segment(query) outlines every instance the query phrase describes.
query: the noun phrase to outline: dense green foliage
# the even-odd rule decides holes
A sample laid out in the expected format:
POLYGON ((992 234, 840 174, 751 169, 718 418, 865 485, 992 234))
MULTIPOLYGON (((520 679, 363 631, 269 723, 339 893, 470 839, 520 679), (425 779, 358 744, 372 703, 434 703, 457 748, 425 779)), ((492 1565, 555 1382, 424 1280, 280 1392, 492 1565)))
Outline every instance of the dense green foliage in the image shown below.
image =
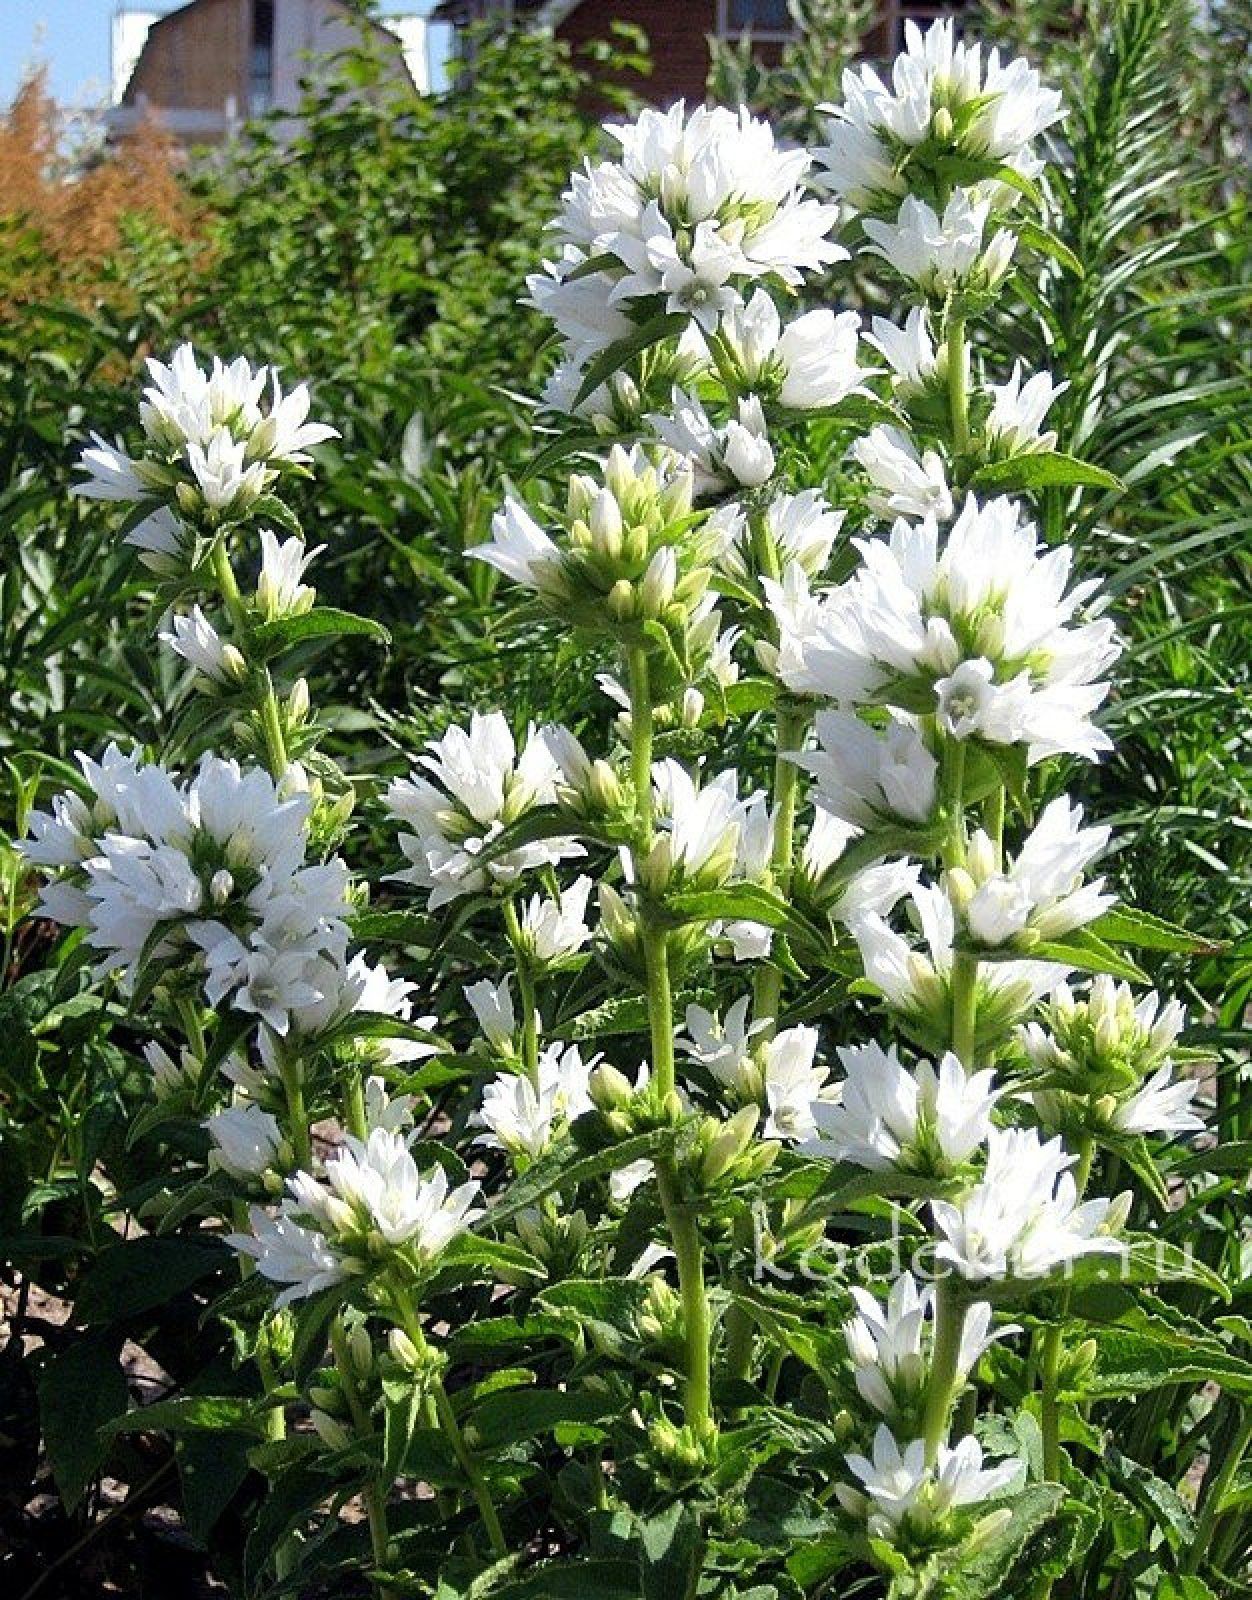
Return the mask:
MULTIPOLYGON (((262 131, 237 164, 196 180, 214 230, 207 278, 173 239, 140 227, 128 242, 133 305, 84 311, 46 304, 0 329, 0 723, 0 935, 0 1253, 17 1331, 39 1341, 32 1359, 12 1337, 0 1354, 0 1431, 6 1435, 1 1533, 19 1546, 18 1593, 48 1557, 106 1548, 155 1501, 174 1504, 225 1580, 254 1593, 285 1508, 259 1505, 247 1431, 181 1435, 177 1450, 91 1428, 126 1409, 119 1352, 132 1339, 184 1397, 223 1391, 241 1332, 228 1315, 204 1320, 202 1287, 215 1265, 190 1231, 154 1241, 152 1275, 114 1281, 113 1229, 160 1175, 157 1144, 124 1136, 146 1091, 128 1015, 87 981, 84 962, 27 919, 34 887, 3 836, 19 837, 29 805, 63 783, 73 750, 137 736, 157 752, 186 748, 188 698, 140 625, 152 584, 103 516, 69 496, 71 469, 89 426, 111 437, 128 425, 137 362, 184 339, 312 379, 319 411, 343 430, 297 508, 306 531, 330 549, 319 581, 323 600, 377 618, 392 640, 311 641, 300 661, 357 778, 385 772, 454 706, 505 705, 517 726, 538 715, 604 728, 610 710, 561 635, 461 556, 483 537, 504 485, 532 473, 544 441, 528 402, 550 367, 545 324, 517 301, 566 175, 599 141, 572 64, 542 35, 483 46, 473 77, 436 100, 345 104, 328 88, 308 105, 308 131, 279 150, 262 131), (65 1509, 37 1522, 23 1509, 51 1471, 65 1509), (131 1486, 122 1514, 106 1522, 105 1475, 131 1486), (74 1302, 68 1334, 46 1297, 74 1302)), ((1127 0, 1090 8, 1079 37, 1052 39, 1030 7, 999 23, 1012 36, 1020 16, 1071 107, 1052 226, 1083 272, 1054 268, 1027 285, 1001 340, 1072 384, 1060 404, 1060 447, 1114 472, 1128 493, 1047 491, 1044 518, 1109 572, 1128 648, 1112 723, 1117 755, 1086 781, 1122 845, 1116 870, 1128 901, 1225 942, 1200 964, 1148 950, 1140 957, 1152 975, 1187 985, 1203 1040, 1223 1051, 1218 1086, 1222 1136, 1246 1156, 1252 1136, 1252 1085, 1243 1066, 1244 1015, 1252 988, 1252 648, 1252 237, 1219 106, 1236 103, 1239 26, 1224 6, 1206 23, 1170 0, 1127 0)), ((1116 1595, 1210 1600, 1200 1579, 1160 1577, 1149 1546, 1185 1537, 1194 1513, 1172 1489, 1230 1440, 1236 1408, 1198 1405, 1195 1388, 1163 1383, 1145 1398, 1130 1381, 1097 1499, 1110 1520, 1087 1570, 1122 1557, 1116 1595)), ((719 62, 719 95, 735 84, 802 138, 850 43, 841 9, 835 46, 797 55, 772 79, 719 62)), ((1201 1257, 1236 1283, 1229 1338, 1249 1337, 1245 1162, 1215 1176, 1195 1220, 1201 1257)), ((1247 1570, 1248 1467, 1231 1483, 1219 1551, 1225 1571, 1247 1570)), ((816 425, 809 448, 837 492, 842 436, 816 425)), ((815 1506, 762 1504, 752 1525, 821 1515, 815 1506)), ((1060 1569, 1084 1543, 1073 1526, 1065 1548, 1016 1546, 1060 1569)), ((1181 1291, 1176 1313, 1207 1314, 1201 1290, 1181 1291)), ((186 1582, 186 1568, 168 1555, 156 1583, 186 1582)), ((1075 1567, 1069 1593, 1104 1600, 1075 1567)), ((576 1505, 592 1487, 570 1475, 561 1490, 576 1505)), ((359 80, 374 72, 366 57, 342 63, 359 80)), ((76 1553, 53 1580, 71 1592, 76 1553)))

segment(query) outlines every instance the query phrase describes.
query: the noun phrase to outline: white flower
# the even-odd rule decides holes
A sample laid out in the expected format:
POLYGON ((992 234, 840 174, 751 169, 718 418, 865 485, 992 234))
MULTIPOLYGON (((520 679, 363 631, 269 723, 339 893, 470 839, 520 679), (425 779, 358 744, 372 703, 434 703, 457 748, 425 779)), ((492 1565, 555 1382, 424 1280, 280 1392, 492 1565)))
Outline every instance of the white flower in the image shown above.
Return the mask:
POLYGON ((170 482, 169 475, 160 465, 133 459, 98 435, 93 433, 91 446, 83 450, 78 462, 79 468, 89 474, 86 480, 74 486, 74 493, 84 498, 116 502, 128 502, 152 498, 162 492, 170 482))
POLYGON ((584 1063, 577 1047, 555 1043, 547 1047, 538 1058, 538 1086, 523 1073, 499 1075, 485 1086, 480 1110, 471 1116, 470 1124, 488 1129, 476 1142, 535 1160, 546 1150, 560 1131, 592 1108, 588 1087, 590 1075, 599 1057, 584 1063))
POLYGON ((139 522, 125 535, 124 542, 139 549, 142 564, 162 576, 180 575, 187 566, 192 543, 191 533, 169 507, 159 506, 139 522))
POLYGON ((548 277, 530 280, 531 301, 554 318, 577 365, 633 328, 625 310, 661 295, 668 310, 690 315, 711 332, 714 318, 740 286, 771 275, 794 287, 808 273, 847 256, 826 237, 838 219, 837 208, 804 197, 802 188, 811 160, 804 151, 778 149, 770 125, 742 111, 698 108, 688 115, 681 102, 665 113, 645 110, 633 124, 608 125, 607 132, 621 145, 621 159, 589 165, 573 176, 554 227, 563 249, 560 263, 547 263, 548 277), (594 259, 598 268, 564 282, 594 259))
POLYGON ((942 458, 936 450, 928 449, 920 453, 908 435, 894 425, 878 425, 852 445, 851 454, 870 479, 871 489, 868 499, 869 507, 878 517, 901 516, 919 518, 931 516, 942 522, 952 515, 953 503, 942 458))
POLYGON ((578 953, 591 937, 591 930, 585 920, 588 899, 593 885, 592 878, 582 875, 555 900, 539 895, 533 896, 522 908, 520 926, 526 950, 541 964, 556 965, 567 961, 578 953))
POLYGON ((677 1038, 678 1050, 709 1072, 737 1101, 760 1103, 768 1114, 762 1133, 764 1137, 799 1141, 810 1137, 814 1128, 813 1104, 831 1094, 828 1069, 813 1064, 818 1042, 818 1029, 799 1026, 784 1030, 767 1039, 760 1038, 768 1025, 748 1022, 749 997, 743 996, 730 1007, 723 1020, 698 1004, 687 1007, 686 1034, 677 1038))
MULTIPOLYGON (((310 965, 305 974, 319 996, 309 1003, 291 1008, 290 1031, 303 1045, 315 1045, 321 1037, 335 1030, 355 1012, 394 1018, 429 1031, 437 1025, 433 1016, 415 1017, 412 996, 417 992, 415 983, 391 977, 383 963, 371 964, 363 953, 358 953, 349 961, 322 958, 310 965)), ((396 1036, 361 1041, 376 1060, 391 1065, 423 1059, 437 1053, 439 1047, 432 1042, 396 1036)), ((276 1071, 276 1061, 271 1042, 263 1035, 260 1046, 262 1058, 276 1071)))
POLYGON ((882 672, 868 652, 861 630, 857 597, 850 586, 815 595, 800 564, 794 561, 785 568, 781 582, 762 579, 762 587, 780 635, 776 650, 757 645, 762 665, 797 695, 820 695, 843 703, 859 703, 867 700, 882 681, 882 672))
POLYGON ((1068 382, 1055 383, 1049 373, 1041 372, 1022 382, 1022 363, 1017 361, 1008 383, 991 387, 992 405, 984 426, 988 446, 994 452, 1008 455, 1055 450, 1058 435, 1053 431, 1043 431, 1042 422, 1054 400, 1069 387, 1068 382))
POLYGON ((152 1073, 154 1096, 159 1101, 184 1091, 195 1091, 203 1070, 203 1062, 185 1047, 181 1047, 177 1063, 157 1041, 151 1040, 143 1044, 144 1059, 152 1073))
POLYGON ((265 621, 271 621, 307 612, 314 604, 317 590, 301 582, 304 572, 325 546, 318 546, 310 550, 302 539, 294 535, 281 542, 270 529, 261 529, 259 533, 262 552, 262 561, 256 588, 257 605, 265 621))
POLYGON ((103 971, 119 970, 130 983, 141 958, 161 959, 185 952, 203 973, 207 1000, 257 1012, 279 1033, 287 1031, 291 1009, 320 999, 314 976, 321 958, 344 958, 347 869, 341 860, 305 865, 308 794, 282 797, 267 773, 206 755, 191 782, 179 784, 161 767, 127 760, 111 749, 100 768, 83 764, 89 781, 99 786, 100 799, 93 813, 67 798, 53 816, 32 822, 40 855, 59 855, 72 877, 75 899, 59 906, 45 897, 45 909, 54 916, 67 912, 88 928, 87 943, 103 954, 103 971), (75 838, 78 827, 92 832, 75 838))
MULTIPOLYGON (((1108 693, 1108 683, 1096 679, 1120 652, 1111 621, 1074 622, 1075 615, 1100 587, 1094 580, 1067 589, 1074 553, 1066 546, 1040 551, 1035 525, 1022 521, 1019 506, 1003 497, 980 504, 970 495, 941 547, 935 521, 897 522, 888 538, 858 542, 864 566, 838 594, 842 617, 854 613, 861 651, 880 686, 902 680, 935 686, 948 731, 974 734, 995 743, 1025 743, 1032 762, 1062 751, 1092 757, 1110 745, 1089 719, 1108 693)), ((834 696, 851 674, 825 671, 834 696)))
POLYGON ((241 1183, 254 1184, 281 1163, 282 1133, 274 1116, 254 1105, 239 1105, 216 1112, 204 1123, 213 1146, 209 1155, 209 1169, 220 1169, 241 1183))
POLYGON ((250 1232, 229 1234, 227 1241, 235 1250, 254 1259, 261 1274, 270 1281, 288 1285, 277 1297, 276 1304, 281 1307, 336 1285, 360 1268, 358 1264, 337 1255, 320 1232, 296 1222, 290 1199, 274 1215, 254 1206, 249 1213, 250 1232))
POLYGON ((832 406, 859 389, 869 373, 857 364, 860 319, 856 312, 835 313, 826 309, 809 312, 784 326, 772 297, 759 288, 745 305, 737 300, 722 320, 718 336, 731 355, 740 385, 758 393, 777 394, 778 401, 787 409, 802 410, 832 406))
POLYGON ((152 357, 146 363, 151 385, 145 389, 139 407, 140 422, 151 442, 164 450, 179 451, 188 443, 207 444, 214 431, 225 426, 232 433, 247 433, 261 418, 259 402, 269 369, 262 367, 255 372, 242 356, 227 366, 214 356, 209 372, 200 369, 193 346, 185 342, 175 350, 168 365, 152 357))
POLYGON ((191 612, 185 616, 171 615, 169 629, 159 632, 158 636, 161 641, 211 682, 222 685, 237 683, 246 669, 246 663, 237 648, 224 642, 198 604, 193 606, 191 612))
MULTIPOLYGON (((922 307, 914 307, 910 311, 902 328, 884 317, 874 316, 871 322, 871 332, 864 337, 886 358, 891 369, 894 392, 902 399, 913 398, 946 380, 946 347, 936 348, 929 327, 927 311, 922 307)), ((968 380, 969 348, 966 344, 965 355, 968 380)))
POLYGON ((212 512, 243 511, 264 492, 271 475, 261 462, 247 463, 247 440, 234 441, 228 428, 215 429, 204 446, 194 442, 188 443, 186 453, 188 466, 206 507, 212 512))
POLYGON ((968 1161, 992 1131, 991 1113, 998 1097, 990 1069, 967 1075, 958 1059, 948 1052, 937 1068, 923 1059, 911 1073, 901 1064, 894 1045, 885 1051, 875 1043, 841 1048, 838 1053, 845 1072, 840 1103, 815 1108, 817 1139, 807 1146, 814 1154, 880 1171, 923 1171, 944 1176, 968 1161))
POLYGON ((894 712, 881 729, 871 727, 853 712, 821 711, 814 722, 818 751, 787 753, 787 758, 807 771, 816 779, 812 798, 824 811, 861 830, 887 825, 929 823, 936 808, 938 763, 921 738, 915 719, 894 712))
POLYGON ((429 904, 432 909, 495 883, 509 884, 529 869, 585 853, 570 839, 558 838, 523 845, 480 867, 475 858, 513 821, 535 806, 554 805, 559 770, 542 733, 530 730, 520 756, 503 714, 473 715, 468 730, 453 726, 441 738, 430 741, 409 778, 393 781, 385 794, 389 814, 407 830, 400 833, 400 846, 410 866, 396 878, 430 891, 429 904))
POLYGON ((1010 268, 1016 241, 1011 231, 1002 228, 984 245, 984 231, 990 210, 990 200, 972 200, 968 192, 958 188, 952 193, 940 217, 928 203, 911 194, 903 199, 895 223, 866 217, 861 224, 870 243, 865 252, 880 256, 903 277, 937 300, 960 288, 992 289, 1010 268))
POLYGON ((984 1469, 981 1446, 971 1434, 952 1447, 940 1444, 935 1467, 926 1466, 926 1447, 921 1438, 908 1442, 902 1452, 890 1428, 881 1423, 874 1437, 872 1460, 854 1452, 846 1457, 848 1465, 863 1487, 859 1491, 842 1484, 834 1486, 839 1502, 850 1514, 865 1518, 870 1535, 888 1540, 911 1529, 926 1534, 953 1509, 975 1504, 1002 1494, 1021 1479, 1022 1463, 1015 1458, 984 1469))
POLYGON ((392 1095, 384 1079, 376 1074, 365 1079, 364 1090, 365 1121, 368 1130, 383 1129, 393 1132, 403 1132, 412 1126, 414 1119, 415 1098, 408 1094, 392 1095))
MULTIPOLYGON (((954 954, 955 918, 946 890, 937 884, 914 889, 910 897, 919 920, 928 951, 924 954, 888 925, 882 916, 869 913, 852 921, 849 926, 860 949, 866 975, 893 1009, 897 1010, 928 1043, 946 1046, 951 1013, 950 986, 954 954)), ((979 1039, 992 1037, 1020 1021, 1022 1014, 1064 977, 1066 968, 1053 962, 1022 960, 983 963, 979 968, 976 996, 979 1039)))
POLYGON ((548 573, 558 574, 561 563, 561 552, 557 545, 540 527, 523 504, 511 495, 506 497, 503 508, 492 517, 492 541, 468 549, 467 556, 484 561, 512 580, 528 588, 543 591, 548 573))
MULTIPOLYGON (((842 1327, 858 1390, 865 1402, 890 1421, 917 1407, 925 1393, 933 1351, 936 1290, 932 1285, 920 1286, 910 1272, 905 1271, 892 1283, 885 1305, 859 1286, 849 1288, 858 1312, 842 1327)), ((955 1379, 962 1382, 995 1341, 1021 1329, 1012 1324, 990 1333, 991 1307, 985 1302, 974 1302, 964 1310, 955 1379)))
POLYGON ((1167 1064, 1158 1069, 1135 1094, 1119 1103, 1112 1117, 1112 1125, 1118 1132, 1131 1135, 1152 1134, 1170 1135, 1203 1131, 1205 1122, 1192 1108, 1194 1099, 1199 1089, 1199 1083, 1193 1079, 1174 1080, 1171 1067, 1167 1064))
POLYGON ((485 1038, 499 1053, 512 1054, 517 1024, 508 977, 496 985, 485 979, 465 988, 464 993, 485 1038))
POLYGON ((711 494, 729 487, 759 488, 773 475, 775 460, 759 398, 754 395, 739 399, 737 415, 721 429, 712 422, 699 399, 678 389, 674 391, 671 414, 650 414, 646 420, 656 437, 692 464, 697 495, 711 494))
POLYGON ((363 1269, 373 1236, 421 1265, 428 1265, 460 1234, 486 1213, 473 1205, 481 1186, 472 1180, 450 1191, 446 1171, 438 1166, 427 1176, 421 1173, 402 1133, 377 1127, 364 1142, 348 1136, 340 1150, 326 1162, 322 1180, 301 1171, 288 1180, 291 1211, 300 1222, 320 1230, 336 1253, 358 1261, 363 1269))
MULTIPOLYGON (((818 489, 811 489, 792 494, 780 494, 771 500, 764 513, 766 528, 783 570, 795 563, 809 580, 818 578, 826 567, 847 512, 833 510, 818 489)), ((732 502, 715 509, 704 528, 717 530, 721 538, 716 564, 727 574, 746 582, 751 572, 747 521, 740 507, 732 502)))
POLYGON ((249 457, 293 465, 308 463, 308 449, 339 436, 338 430, 326 424, 307 422, 312 400, 307 384, 301 383, 284 397, 276 373, 270 372, 271 396, 269 410, 249 431, 247 442, 249 457))
POLYGON ((732 769, 717 775, 700 789, 681 762, 670 759, 653 764, 652 772, 658 836, 645 865, 645 878, 650 889, 660 889, 676 874, 690 885, 698 882, 707 887, 717 886, 731 876, 736 864, 741 834, 749 817, 750 802, 738 799, 736 772, 732 769))
POLYGON ((987 1163, 981 1180, 956 1203, 934 1200, 930 1207, 941 1238, 935 1256, 969 1280, 1041 1276, 1085 1254, 1121 1252, 1126 1247, 1106 1230, 1120 1212, 1108 1198, 1097 1198, 1080 1203, 1070 1169, 1075 1163, 1058 1137, 1044 1144, 1034 1129, 995 1129, 989 1134, 987 1163))
POLYGON ((986 834, 977 831, 970 840, 965 868, 948 873, 949 892, 959 899, 962 918, 974 941, 992 948, 1013 942, 1028 930, 1036 939, 1053 940, 1093 920, 1114 903, 1114 897, 1103 893, 1104 878, 1083 885, 1083 870, 1106 849, 1112 832, 1107 826, 1083 829, 1081 808, 1062 797, 1049 804, 1014 859, 1002 872, 996 869, 996 851, 986 834))
POLYGON ((937 156, 947 152, 1007 164, 1029 176, 1040 168, 1030 143, 1062 115, 1060 94, 1044 88, 1038 75, 1021 57, 1003 66, 997 50, 990 51, 983 74, 980 45, 957 43, 951 17, 934 22, 923 34, 912 20, 905 23, 906 48, 894 60, 889 87, 869 65, 843 73, 843 102, 826 128, 827 146, 816 154, 827 170, 827 184, 850 204, 860 207, 880 205, 908 188, 908 162, 899 158, 927 144, 937 156))

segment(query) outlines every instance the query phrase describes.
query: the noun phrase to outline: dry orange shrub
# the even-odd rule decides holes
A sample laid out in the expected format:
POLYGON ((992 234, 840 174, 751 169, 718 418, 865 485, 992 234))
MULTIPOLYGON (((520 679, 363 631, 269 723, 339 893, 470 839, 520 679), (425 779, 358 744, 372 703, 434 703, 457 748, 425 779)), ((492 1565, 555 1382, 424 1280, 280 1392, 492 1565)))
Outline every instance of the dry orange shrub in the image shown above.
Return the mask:
POLYGON ((130 219, 148 224, 175 241, 190 245, 203 231, 203 216, 179 178, 180 149, 154 119, 108 147, 82 168, 68 171, 60 148, 61 114, 48 93, 43 72, 28 77, 0 122, 0 319, 33 300, 55 298, 82 304, 125 297, 127 274, 116 271, 130 219))

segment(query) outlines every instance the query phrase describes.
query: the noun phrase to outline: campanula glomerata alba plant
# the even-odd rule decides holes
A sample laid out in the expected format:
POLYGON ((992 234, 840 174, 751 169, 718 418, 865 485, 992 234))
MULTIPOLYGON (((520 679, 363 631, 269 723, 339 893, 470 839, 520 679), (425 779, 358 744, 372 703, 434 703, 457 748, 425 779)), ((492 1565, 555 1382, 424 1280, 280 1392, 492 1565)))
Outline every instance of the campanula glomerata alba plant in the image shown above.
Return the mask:
POLYGON ((389 782, 351 770, 297 667, 308 643, 383 630, 318 600, 323 551, 292 514, 287 490, 334 435, 305 386, 183 346, 151 367, 132 446, 93 441, 78 492, 126 508, 119 530, 158 582, 159 641, 194 689, 165 754, 115 745, 81 756, 82 780, 32 816, 24 853, 46 874, 40 907, 130 1010, 152 1087, 131 1135, 165 1152, 116 1253, 160 1273, 154 1241, 193 1241, 231 1344, 212 1385, 114 1417, 107 1430, 243 1440, 242 1467, 265 1485, 236 1585, 246 1594, 508 1597, 1097 1596, 1237 1594, 1252 1423, 1249 1323, 1223 1310, 1231 1285, 1189 1245, 1201 1220, 1211 1080, 1182 1003, 1149 987, 1135 952, 1200 950, 1186 929, 1120 903, 1104 868, 1116 832, 1083 806, 1084 774, 1112 748, 1103 724, 1123 646, 1098 564, 1043 534, 1039 508, 1121 488, 1108 472, 1059 449, 1048 412, 1064 387, 999 347, 1000 312, 1078 264, 1047 227, 1068 108, 1031 66, 958 38, 947 20, 909 35, 888 76, 852 70, 815 149, 789 148, 747 110, 673 108, 607 127, 612 154, 574 174, 526 295, 553 323, 561 356, 541 400, 545 448, 467 558, 496 570, 497 600, 568 628, 603 690, 604 715, 583 728, 514 725, 495 707, 462 704, 389 782), (1112 1406, 1181 1382, 1194 1389, 1195 1471, 1171 1484, 1134 1461, 1135 1428, 1112 1429, 1112 1406), (849 308, 854 282, 888 315, 849 308))

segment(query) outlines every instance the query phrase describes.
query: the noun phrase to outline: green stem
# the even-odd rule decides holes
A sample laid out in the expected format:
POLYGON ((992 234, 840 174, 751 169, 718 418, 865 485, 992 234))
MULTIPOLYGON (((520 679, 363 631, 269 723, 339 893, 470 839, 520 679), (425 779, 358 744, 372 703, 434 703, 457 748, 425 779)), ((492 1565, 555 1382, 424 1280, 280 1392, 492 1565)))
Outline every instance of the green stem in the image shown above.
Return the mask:
POLYGON ((368 1124, 363 1080, 360 1069, 354 1067, 349 1070, 345 1102, 345 1120, 348 1132, 355 1138, 363 1142, 368 1138, 368 1124))
POLYGON ((1211 1485, 1205 1484, 1194 1541, 1184 1561, 1183 1572, 1190 1576, 1197 1572, 1205 1554, 1211 1549, 1213 1568, 1224 1568, 1233 1542, 1232 1535, 1237 1538, 1239 1531, 1238 1518, 1215 1542, 1213 1538, 1222 1515, 1222 1503, 1233 1484, 1235 1477, 1252 1440, 1252 1408, 1246 1408, 1217 1475, 1213 1479, 1211 1485))
MULTIPOLYGON (((367 1408, 360 1395, 351 1351, 341 1317, 336 1316, 331 1320, 329 1337, 333 1357, 355 1432, 363 1440, 369 1440, 375 1433, 367 1408)), ((362 1499, 366 1509, 374 1565, 380 1569, 386 1567, 389 1537, 387 1518, 387 1489, 378 1478, 372 1478, 363 1488, 362 1499)), ((380 1600, 390 1600, 393 1592, 380 1584, 379 1589, 380 1600)))
MULTIPOLYGON (((808 720, 807 711, 785 703, 778 713, 776 732, 776 750, 773 787, 775 826, 771 863, 771 873, 777 894, 786 901, 789 895, 793 871, 794 836, 800 772, 794 761, 784 759, 784 752, 795 752, 803 742, 808 720)), ((767 1024, 758 1038, 763 1046, 776 1030, 782 995, 783 973, 780 966, 766 962, 758 968, 754 986, 753 1016, 755 1021, 767 1024)))
MULTIPOLYGON (((651 775, 652 738, 652 706, 649 669, 646 649, 633 646, 628 655, 629 687, 631 703, 631 772, 635 796, 635 848, 641 858, 651 846, 653 827, 651 775)), ((637 874, 642 861, 638 859, 635 864, 637 874)))
POLYGON ((537 998, 533 970, 525 953, 523 936, 514 901, 510 898, 504 901, 503 916, 507 935, 514 954, 522 1018, 522 1059, 527 1076, 537 1089, 539 1076, 538 1069, 539 1046, 538 1041, 537 998))
POLYGON ((312 1171, 312 1147, 309 1118, 305 1101, 301 1065, 299 1060, 288 1054, 285 1045, 279 1045, 279 1071, 288 1110, 289 1131, 298 1168, 304 1171, 312 1171))
POLYGON ((263 686, 259 699, 258 712, 264 737, 271 776, 277 781, 282 778, 287 769, 289 762, 276 693, 267 669, 263 669, 263 686))
POLYGON ((976 1001, 978 962, 974 957, 958 951, 953 958, 950 984, 952 1016, 951 1031, 951 1048, 968 1072, 975 1069, 976 1001))
MULTIPOLYGON (((686 1363, 684 1403, 686 1422, 701 1437, 711 1430, 711 1318, 704 1276, 702 1242, 694 1212, 682 1199, 680 1176, 672 1154, 661 1154, 655 1160, 659 1194, 676 1257, 683 1314, 686 1363)), ((654 1084, 661 1099, 674 1094, 676 1081, 673 1028, 673 1005, 665 930, 654 922, 641 895, 640 918, 647 982, 647 998, 654 1084)), ((636 797, 635 835, 632 853, 636 883, 641 881, 643 866, 654 842, 651 794, 652 703, 646 652, 637 646, 629 652, 628 663, 631 700, 631 765, 636 797)))
POLYGON ((961 1341, 965 1317, 965 1308, 951 1278, 947 1276, 937 1281, 934 1310, 934 1333, 923 1426, 926 1465, 935 1466, 941 1446, 946 1440, 951 1409, 959 1382, 958 1373, 961 1341))
MULTIPOLYGON (((495 1558, 502 1559, 508 1552, 503 1532, 488 1485, 464 1438, 442 1379, 432 1358, 428 1367, 430 1392, 437 1421, 471 1489, 495 1558)), ((430 1347, 412 1306, 402 1291, 392 1298, 405 1332, 422 1355, 431 1356, 430 1347)))
MULTIPOLYGON (((1044 1478, 1052 1482, 1060 1482, 1060 1436, 1059 1374, 1063 1343, 1063 1324, 1069 1308, 1070 1292, 1064 1289, 1059 1297, 1056 1312, 1056 1320, 1043 1333, 1039 1363, 1041 1394, 1041 1426, 1044 1478)), ((1081 1140, 1078 1147, 1078 1162, 1074 1171, 1077 1199, 1081 1200, 1088 1184, 1094 1155, 1094 1141, 1088 1136, 1081 1140)))
POLYGON ((246 634, 249 624, 248 614, 240 592, 223 535, 218 535, 211 546, 210 555, 210 567, 234 626, 241 638, 246 634))
POLYGON ((947 379, 953 443, 957 454, 963 453, 968 447, 970 440, 966 371, 965 320, 963 316, 949 315, 947 324, 946 353, 947 379))

